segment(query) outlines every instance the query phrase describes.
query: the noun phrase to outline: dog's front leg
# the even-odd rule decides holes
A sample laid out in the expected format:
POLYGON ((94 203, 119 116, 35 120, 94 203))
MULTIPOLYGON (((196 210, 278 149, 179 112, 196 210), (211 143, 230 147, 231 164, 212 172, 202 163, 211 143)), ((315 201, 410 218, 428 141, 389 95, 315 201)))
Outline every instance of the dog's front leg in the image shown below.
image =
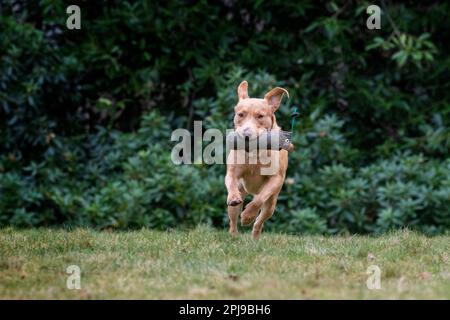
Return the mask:
POLYGON ((263 187, 259 194, 255 195, 252 201, 248 204, 244 210, 241 215, 241 225, 249 225, 254 221, 257 216, 259 211, 264 203, 273 195, 275 195, 279 193, 282 187, 284 179, 284 176, 280 175, 276 175, 271 177, 263 187))
POLYGON ((227 173, 225 177, 225 183, 227 190, 228 194, 227 199, 227 205, 230 206, 237 206, 243 203, 239 190, 238 185, 238 179, 233 168, 228 168, 227 173))
POLYGON ((237 223, 239 215, 242 211, 243 204, 243 200, 247 194, 245 190, 242 185, 239 185, 239 180, 237 174, 237 168, 231 165, 227 166, 227 173, 225 179, 225 184, 228 192, 227 201, 227 208, 228 214, 230 221, 230 227, 229 231, 232 235, 236 235, 238 231, 237 227, 237 223))
MULTIPOLYGON (((238 233, 237 225, 238 219, 239 216, 242 211, 243 206, 243 202, 236 206, 228 206, 227 209, 230 222, 229 230, 230 234, 235 235, 238 233)), ((247 193, 243 188, 242 186, 239 186, 239 190, 241 198, 243 201, 247 193)))
POLYGON ((237 235, 238 231, 237 225, 238 217, 242 210, 243 204, 242 202, 240 205, 236 206, 228 206, 227 208, 229 220, 229 231, 231 235, 237 235))
POLYGON ((243 201, 239 191, 239 173, 240 169, 237 161, 241 155, 233 150, 231 150, 228 156, 227 161, 227 170, 225 178, 225 183, 227 190, 228 194, 227 199, 227 206, 236 206, 240 205, 243 201))

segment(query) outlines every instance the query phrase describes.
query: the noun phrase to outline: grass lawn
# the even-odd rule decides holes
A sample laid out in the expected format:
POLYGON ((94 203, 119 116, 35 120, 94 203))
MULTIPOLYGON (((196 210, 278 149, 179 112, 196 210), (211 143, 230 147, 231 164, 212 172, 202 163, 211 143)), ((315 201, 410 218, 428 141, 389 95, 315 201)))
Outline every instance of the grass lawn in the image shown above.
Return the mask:
POLYGON ((30 299, 112 299, 116 298, 171 299, 322 299, 373 299, 385 298, 416 299, 450 299, 450 236, 427 237, 405 230, 378 237, 352 236, 290 236, 278 234, 263 233, 259 242, 253 241, 247 231, 232 239, 227 233, 201 226, 191 231, 177 231, 163 232, 148 230, 121 232, 100 232, 87 229, 77 229, 70 231, 54 229, 17 230, 12 228, 0 229, 0 299, 30 299), (70 265, 78 265, 81 269, 81 290, 69 290, 66 286, 67 275, 66 268, 70 265), (381 290, 369 290, 365 284, 369 275, 365 272, 370 265, 377 265, 381 270, 381 290))

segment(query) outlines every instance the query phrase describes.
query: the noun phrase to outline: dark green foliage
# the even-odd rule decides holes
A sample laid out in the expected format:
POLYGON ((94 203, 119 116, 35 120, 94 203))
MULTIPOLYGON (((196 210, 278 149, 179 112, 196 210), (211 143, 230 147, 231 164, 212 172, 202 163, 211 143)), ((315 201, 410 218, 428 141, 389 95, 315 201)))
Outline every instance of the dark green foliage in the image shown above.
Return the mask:
POLYGON ((226 223, 226 192, 223 181, 226 166, 205 164, 176 166, 170 161, 170 133, 175 128, 192 128, 193 120, 203 120, 203 128, 231 129, 237 86, 243 78, 249 81, 250 96, 261 97, 274 86, 283 86, 289 90, 292 99, 284 101, 278 113, 278 122, 289 131, 289 110, 292 105, 301 105, 303 110, 295 132, 296 150, 290 154, 288 175, 274 216, 267 225, 268 229, 293 233, 379 233, 394 228, 409 226, 430 234, 446 232, 450 229, 450 107, 449 4, 385 3, 381 30, 368 30, 365 25, 367 4, 347 1, 248 2, 224 1, 213 4, 204 2, 169 1, 159 4, 143 1, 81 2, 82 29, 69 31, 65 28, 67 3, 50 1, 5 1, 0 4, 0 185, 0 226, 83 225, 105 228, 137 228, 143 226, 161 229, 207 223, 222 228, 226 223))

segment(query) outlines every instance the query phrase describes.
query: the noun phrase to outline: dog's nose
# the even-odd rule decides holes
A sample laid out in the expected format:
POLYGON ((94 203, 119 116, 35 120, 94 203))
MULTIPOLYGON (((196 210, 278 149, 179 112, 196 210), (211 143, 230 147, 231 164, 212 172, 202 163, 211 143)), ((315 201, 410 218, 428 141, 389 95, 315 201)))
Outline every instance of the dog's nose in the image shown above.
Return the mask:
POLYGON ((248 137, 252 135, 252 129, 250 127, 246 127, 245 129, 244 127, 243 134, 244 136, 248 137))

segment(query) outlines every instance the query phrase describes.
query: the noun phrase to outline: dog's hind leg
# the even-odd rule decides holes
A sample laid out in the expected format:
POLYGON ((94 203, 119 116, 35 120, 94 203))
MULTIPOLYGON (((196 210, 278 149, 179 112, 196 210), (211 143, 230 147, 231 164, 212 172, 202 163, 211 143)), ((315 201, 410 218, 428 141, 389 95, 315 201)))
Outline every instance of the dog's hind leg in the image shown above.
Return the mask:
POLYGON ((271 177, 269 181, 265 184, 260 193, 256 195, 250 203, 248 203, 241 215, 241 223, 243 226, 252 224, 256 218, 259 212, 263 205, 271 199, 274 195, 278 195, 282 187, 284 179, 284 176, 276 175, 278 176, 271 177))
POLYGON ((278 193, 269 198, 263 205, 261 209, 261 211, 256 220, 253 226, 252 235, 252 237, 256 240, 258 240, 263 228, 264 222, 272 216, 274 212, 276 205, 277 201, 278 193))

